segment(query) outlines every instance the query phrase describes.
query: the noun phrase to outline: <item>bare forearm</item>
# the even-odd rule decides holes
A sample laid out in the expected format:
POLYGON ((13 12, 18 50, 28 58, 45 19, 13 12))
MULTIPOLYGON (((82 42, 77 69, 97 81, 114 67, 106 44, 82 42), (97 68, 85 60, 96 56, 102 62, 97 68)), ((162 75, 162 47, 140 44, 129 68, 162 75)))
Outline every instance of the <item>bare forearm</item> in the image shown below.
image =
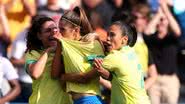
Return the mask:
POLYGON ((25 59, 24 58, 18 59, 16 59, 12 57, 10 60, 14 66, 15 66, 19 67, 24 65, 25 63, 25 59))
MULTIPOLYGON (((55 54, 52 64, 51 76, 54 78, 59 78, 61 74, 62 70, 61 72, 62 68, 64 70, 64 66, 60 63, 62 63, 61 60, 62 62, 61 51, 61 46, 59 42, 57 44, 57 48, 55 54)), ((66 71, 62 71, 64 72, 66 71)))
POLYGON ((64 81, 73 82, 80 83, 84 83, 83 76, 83 74, 81 73, 65 73, 67 74, 62 74, 61 76, 61 80, 64 81))
POLYGON ((99 81, 101 85, 102 85, 110 90, 111 90, 112 86, 111 82, 100 77, 100 81, 99 81))
POLYGON ((94 71, 92 68, 92 70, 86 73, 68 73, 64 74, 61 76, 61 80, 66 81, 74 82, 79 83, 87 83, 99 75, 98 74, 95 69, 94 71))
POLYGON ((148 73, 148 77, 145 81, 145 89, 147 89, 151 87, 155 82, 157 79, 157 70, 155 64, 153 64, 149 66, 148 73))
POLYGON ((154 78, 147 78, 145 81, 145 89, 147 90, 154 84, 155 80, 154 78))
POLYGON ((110 75, 110 72, 104 69, 102 71, 101 69, 101 73, 99 70, 100 75, 104 78, 107 79, 109 79, 110 75))
POLYGON ((8 22, 5 12, 5 7, 2 5, 0 5, 0 14, 1 12, 0 17, 0 21, 2 28, 3 35, 4 34, 8 36, 10 34, 9 25, 8 27, 8 22))
POLYGON ((1 98, 0 99, 3 103, 9 102, 10 101, 14 99, 19 95, 20 91, 18 92, 17 93, 17 89, 14 88, 10 90, 8 94, 1 98))
POLYGON ((165 14, 166 15, 169 22, 170 27, 177 37, 181 35, 181 31, 179 25, 174 17, 169 9, 169 6, 168 8, 167 4, 162 4, 162 8, 165 14))
POLYGON ((82 74, 84 74, 84 78, 87 82, 97 77, 99 77, 99 73, 97 71, 97 69, 96 71, 93 67, 89 72, 85 73, 82 74))
POLYGON ((161 17, 159 13, 157 13, 152 19, 146 27, 144 31, 144 32, 146 35, 151 34, 152 34, 156 31, 156 27, 161 17))
POLYGON ((14 99, 19 95, 21 90, 20 91, 20 87, 17 80, 13 80, 13 82, 10 82, 11 87, 12 89, 7 93, 9 94, 7 94, 1 98, 0 99, 0 103, 2 104, 6 102, 8 102, 14 99), (11 83, 12 83, 12 84, 11 85, 11 83))
POLYGON ((178 38, 181 34, 181 31, 179 25, 175 19, 172 15, 171 13, 167 13, 168 16, 169 14, 168 19, 170 22, 169 21, 170 25, 170 26, 172 30, 178 38), (170 15, 171 15, 171 16, 170 17, 170 15))
POLYGON ((37 62, 35 64, 31 64, 29 67, 29 72, 34 79, 38 79, 42 74, 45 68, 46 63, 48 58, 48 53, 46 52, 44 52, 37 62))

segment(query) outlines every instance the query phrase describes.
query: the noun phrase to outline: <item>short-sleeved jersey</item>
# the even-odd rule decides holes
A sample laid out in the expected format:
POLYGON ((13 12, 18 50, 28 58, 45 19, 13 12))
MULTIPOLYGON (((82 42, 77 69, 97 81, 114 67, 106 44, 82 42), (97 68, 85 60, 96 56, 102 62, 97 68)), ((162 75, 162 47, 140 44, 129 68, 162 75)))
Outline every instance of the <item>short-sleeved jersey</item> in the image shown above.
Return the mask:
POLYGON ((128 46, 125 46, 118 50, 119 51, 115 50, 113 51, 108 55, 104 58, 103 65, 104 68, 110 71, 113 76, 113 78, 111 82, 112 83, 111 98, 111 104, 150 104, 148 97, 144 88, 144 81, 143 72, 140 64, 138 60, 134 50, 128 46))
MULTIPOLYGON (((86 42, 70 40, 66 39, 62 39, 61 41, 62 45, 62 53, 64 61, 65 71, 67 73, 85 73, 91 70, 92 68, 91 63, 89 62, 91 58, 97 55, 104 55, 104 53, 101 45, 99 42, 99 41, 86 42)), ((100 88, 99 81, 99 77, 98 77, 96 78, 95 78, 88 83, 84 84, 75 83, 71 82, 67 82, 67 92, 84 93, 88 93, 98 95, 100 95, 100 88)))
MULTIPOLYGON (((48 59, 43 73, 39 79, 35 80, 33 79, 32 89, 33 91, 31 97, 29 99, 29 104, 72 104, 71 101, 70 96, 65 92, 63 90, 59 81, 60 80, 52 79, 51 76, 51 68, 52 62, 54 55, 55 54, 50 53, 48 59)), ((40 57, 43 51, 36 51, 32 50, 32 51, 26 53, 26 65, 24 66, 28 66, 30 64, 37 62, 37 61, 40 57)))

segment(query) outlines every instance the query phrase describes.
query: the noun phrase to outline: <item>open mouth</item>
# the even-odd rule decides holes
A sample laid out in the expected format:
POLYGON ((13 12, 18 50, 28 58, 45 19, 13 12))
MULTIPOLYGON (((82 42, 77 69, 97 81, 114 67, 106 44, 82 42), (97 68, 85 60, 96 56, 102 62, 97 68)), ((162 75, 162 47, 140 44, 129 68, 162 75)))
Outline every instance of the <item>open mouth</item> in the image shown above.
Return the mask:
POLYGON ((51 36, 50 38, 49 36, 49 41, 56 41, 56 39, 55 38, 51 36))

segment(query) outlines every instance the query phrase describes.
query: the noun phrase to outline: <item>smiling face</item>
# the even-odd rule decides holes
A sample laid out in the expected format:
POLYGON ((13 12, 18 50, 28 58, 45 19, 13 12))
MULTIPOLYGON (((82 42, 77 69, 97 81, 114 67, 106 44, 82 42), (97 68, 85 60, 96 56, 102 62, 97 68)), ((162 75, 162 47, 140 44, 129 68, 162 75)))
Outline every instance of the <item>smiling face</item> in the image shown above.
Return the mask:
POLYGON ((122 46, 127 44, 128 37, 127 36, 123 36, 122 33, 122 31, 119 25, 114 25, 110 26, 107 39, 107 47, 108 51, 115 50, 117 50, 121 48, 122 46))
POLYGON ((53 36, 55 36, 53 35, 59 32, 57 26, 54 22, 55 21, 48 21, 46 22, 42 25, 41 31, 37 34, 39 35, 37 35, 40 40, 41 40, 44 47, 45 48, 51 47, 52 46, 56 46, 57 43, 53 36))

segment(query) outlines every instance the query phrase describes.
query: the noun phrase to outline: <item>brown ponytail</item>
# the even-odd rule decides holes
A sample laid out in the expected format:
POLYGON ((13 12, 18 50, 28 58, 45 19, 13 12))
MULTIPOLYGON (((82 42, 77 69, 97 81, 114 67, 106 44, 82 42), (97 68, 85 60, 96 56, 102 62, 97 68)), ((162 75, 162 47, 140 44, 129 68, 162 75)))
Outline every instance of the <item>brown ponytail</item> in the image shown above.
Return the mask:
POLYGON ((83 9, 79 7, 75 7, 72 11, 69 11, 64 14, 61 19, 61 20, 63 19, 69 22, 73 25, 76 26, 80 26, 80 32, 82 36, 83 36, 91 32, 92 32, 92 28, 83 9))
POLYGON ((83 35, 85 35, 93 31, 90 23, 89 24, 89 20, 88 20, 84 10, 82 8, 76 7, 75 6, 74 11, 79 11, 81 24, 80 23, 81 29, 82 36, 83 35))

